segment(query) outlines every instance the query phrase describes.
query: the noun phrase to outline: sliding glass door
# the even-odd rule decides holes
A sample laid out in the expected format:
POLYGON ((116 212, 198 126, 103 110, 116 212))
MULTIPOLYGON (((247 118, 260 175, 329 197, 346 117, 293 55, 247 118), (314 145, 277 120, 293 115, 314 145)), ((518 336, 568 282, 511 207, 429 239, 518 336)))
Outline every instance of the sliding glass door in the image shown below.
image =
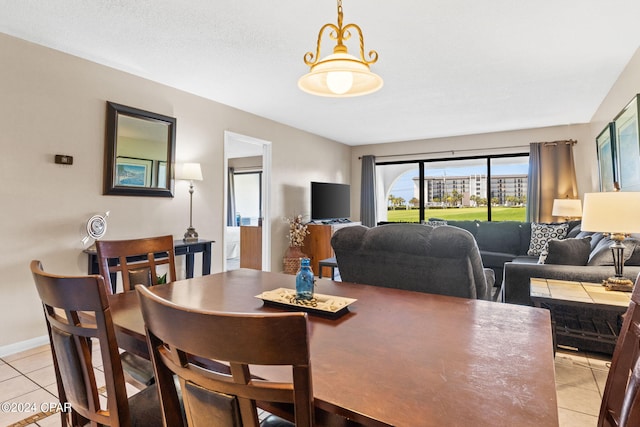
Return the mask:
POLYGON ((431 219, 468 220, 492 220, 497 221, 510 220, 525 221, 528 165, 528 154, 519 155, 468 157, 470 158, 378 163, 376 167, 378 204, 377 215, 380 222, 420 222, 431 219))

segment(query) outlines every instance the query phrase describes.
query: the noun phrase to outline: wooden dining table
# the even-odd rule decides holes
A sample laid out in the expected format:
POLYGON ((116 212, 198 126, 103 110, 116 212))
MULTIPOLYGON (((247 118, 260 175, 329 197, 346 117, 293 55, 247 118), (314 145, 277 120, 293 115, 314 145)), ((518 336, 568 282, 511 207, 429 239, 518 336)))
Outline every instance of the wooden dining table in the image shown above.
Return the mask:
MULTIPOLYGON (((357 299, 342 316, 333 319, 310 313, 309 322, 314 398, 316 407, 348 418, 363 425, 410 427, 427 426, 558 426, 553 347, 550 316, 546 309, 430 294, 320 279, 316 283, 316 293, 357 299)), ((154 293, 177 304, 204 310, 255 313, 270 313, 284 310, 264 303, 257 295, 278 288, 295 288, 295 276, 245 269, 177 281, 151 288, 154 293)), ((135 291, 108 296, 120 347, 148 358, 143 321, 135 291)), ((261 366, 256 372, 259 376, 273 380, 284 380, 282 370, 261 366)))

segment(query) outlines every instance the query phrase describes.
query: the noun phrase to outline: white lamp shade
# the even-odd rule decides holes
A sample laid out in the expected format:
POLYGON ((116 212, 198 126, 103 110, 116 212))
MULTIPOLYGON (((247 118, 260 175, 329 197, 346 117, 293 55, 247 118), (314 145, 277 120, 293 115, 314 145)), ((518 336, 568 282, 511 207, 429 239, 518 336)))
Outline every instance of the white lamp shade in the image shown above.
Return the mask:
POLYGON ((200 164, 198 163, 185 163, 181 164, 176 164, 176 173, 175 178, 181 180, 189 180, 193 181, 195 180, 199 181, 203 180, 200 164))
POLYGON ((311 71, 300 78, 298 84, 300 89, 310 94, 331 97, 348 97, 369 94, 378 90, 384 85, 381 77, 370 71, 368 66, 357 58, 347 53, 332 53, 311 67, 311 71))
POLYGON ((554 199, 552 211, 552 216, 577 218, 582 216, 582 207, 580 199, 554 199))
POLYGON ((640 233, 640 193, 636 192, 603 192, 599 193, 586 193, 584 196, 584 204, 581 228, 584 231, 614 233, 626 234, 633 233, 640 233))

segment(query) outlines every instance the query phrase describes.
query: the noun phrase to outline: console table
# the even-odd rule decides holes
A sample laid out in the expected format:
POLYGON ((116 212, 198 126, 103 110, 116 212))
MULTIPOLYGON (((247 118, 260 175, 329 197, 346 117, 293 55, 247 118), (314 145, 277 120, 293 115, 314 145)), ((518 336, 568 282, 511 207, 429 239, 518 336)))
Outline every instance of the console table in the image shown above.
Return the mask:
POLYGON ((630 293, 606 290, 601 284, 548 279, 530 278, 530 296, 535 306, 550 309, 555 341, 557 344, 580 348, 578 349, 612 354, 615 346, 622 323, 622 316, 625 312, 630 302, 630 293))
MULTIPOLYGON (((211 271, 211 245, 216 241, 200 239, 196 242, 185 243, 183 240, 174 240, 175 255, 180 256, 184 255, 186 258, 186 278, 194 278, 194 273, 195 253, 202 253, 202 275, 209 275, 211 271)), ((94 245, 82 251, 88 255, 88 274, 99 274, 99 266, 97 252, 94 245)), ((116 283, 115 272, 112 275, 112 283, 116 283)), ((142 260, 144 257, 140 257, 142 260)))

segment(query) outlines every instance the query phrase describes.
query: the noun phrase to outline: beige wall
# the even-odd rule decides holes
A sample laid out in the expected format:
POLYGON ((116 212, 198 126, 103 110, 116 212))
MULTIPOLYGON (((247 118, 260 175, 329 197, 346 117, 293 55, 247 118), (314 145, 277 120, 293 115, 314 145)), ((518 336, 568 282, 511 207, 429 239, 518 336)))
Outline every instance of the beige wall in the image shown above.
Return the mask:
POLYGON ((448 158, 475 155, 512 153, 519 152, 531 142, 538 142, 571 139, 577 140, 578 144, 574 146, 574 157, 580 198, 586 192, 599 191, 597 158, 595 142, 595 138, 604 128, 627 104, 636 94, 640 93, 640 49, 638 49, 595 113, 590 123, 525 130, 413 141, 376 145, 366 145, 354 147, 351 154, 352 166, 351 170, 352 198, 352 218, 359 218, 360 206, 359 194, 361 169, 359 157, 366 155, 377 155, 380 161, 387 161, 422 158, 448 158), (384 158, 380 156, 404 154, 405 156, 384 158), (413 153, 433 153, 428 155, 409 156, 413 153))
POLYGON ((348 182, 350 175, 350 147, 113 69, 0 34, 0 174, 0 237, 0 302, 0 351, 13 349, 19 344, 46 334, 40 305, 28 268, 29 260, 40 259, 48 271, 65 274, 82 274, 86 272, 86 256, 82 252, 82 227, 91 214, 110 211, 106 238, 111 239, 166 234, 181 238, 188 225, 188 182, 176 182, 174 198, 103 196, 102 190, 106 108, 106 100, 178 118, 176 161, 199 161, 202 165, 204 181, 195 183, 194 204, 194 225, 202 237, 215 240, 212 264, 213 272, 221 271, 223 259, 223 137, 226 130, 272 142, 272 271, 279 271, 287 244, 285 216, 309 213, 309 182, 315 180, 348 182), (73 166, 54 165, 54 153, 74 156, 73 166))
MULTIPOLYGON (((640 93, 640 49, 638 49, 614 85, 611 89, 594 115, 591 121, 590 137, 593 142, 597 136, 631 100, 636 94, 640 93)), ((593 185, 593 191, 598 191, 598 169, 596 152, 593 148, 591 170, 593 185)))
POLYGON ((67 274, 83 274, 86 270, 86 257, 81 251, 82 228, 87 218, 94 213, 110 211, 108 238, 128 238, 148 235, 171 234, 180 239, 188 223, 188 193, 187 182, 177 182, 174 198, 102 196, 104 133, 107 100, 171 116, 177 117, 177 161, 200 161, 205 181, 197 182, 194 197, 194 225, 202 236, 214 240, 213 272, 222 269, 223 205, 223 132, 226 130, 273 142, 271 195, 272 237, 272 271, 281 271, 281 258, 287 246, 285 217, 301 214, 309 218, 309 181, 352 183, 352 220, 359 220, 360 156, 366 154, 385 155, 392 154, 433 153, 432 157, 449 157, 488 153, 521 152, 531 142, 576 138, 575 155, 580 194, 598 189, 595 137, 640 89, 640 53, 636 53, 595 114, 591 123, 538 129, 364 146, 350 147, 137 77, 0 34, 0 145, 2 152, 0 159, 0 234, 3 243, 0 247, 0 325, 0 351, 14 348, 14 344, 44 336, 45 330, 41 310, 28 269, 29 260, 39 258, 49 271, 67 274), (53 164, 53 154, 74 155, 73 167, 53 164))
MULTIPOLYGON (((573 139, 579 141, 574 150, 578 188, 581 193, 590 188, 590 160, 585 152, 595 149, 595 142, 590 139, 589 124, 582 125, 560 126, 518 131, 502 132, 435 139, 353 147, 352 154, 352 174, 351 181, 354 188, 359 189, 361 168, 358 157, 371 154, 376 155, 378 161, 390 161, 416 159, 441 158, 451 158, 491 154, 528 153, 530 142, 540 142, 573 139), (405 156, 395 156, 399 154, 405 154, 405 156), (392 155, 392 157, 382 157, 392 155)), ((356 191, 352 191, 352 216, 359 218, 359 199, 353 198, 356 191)))

